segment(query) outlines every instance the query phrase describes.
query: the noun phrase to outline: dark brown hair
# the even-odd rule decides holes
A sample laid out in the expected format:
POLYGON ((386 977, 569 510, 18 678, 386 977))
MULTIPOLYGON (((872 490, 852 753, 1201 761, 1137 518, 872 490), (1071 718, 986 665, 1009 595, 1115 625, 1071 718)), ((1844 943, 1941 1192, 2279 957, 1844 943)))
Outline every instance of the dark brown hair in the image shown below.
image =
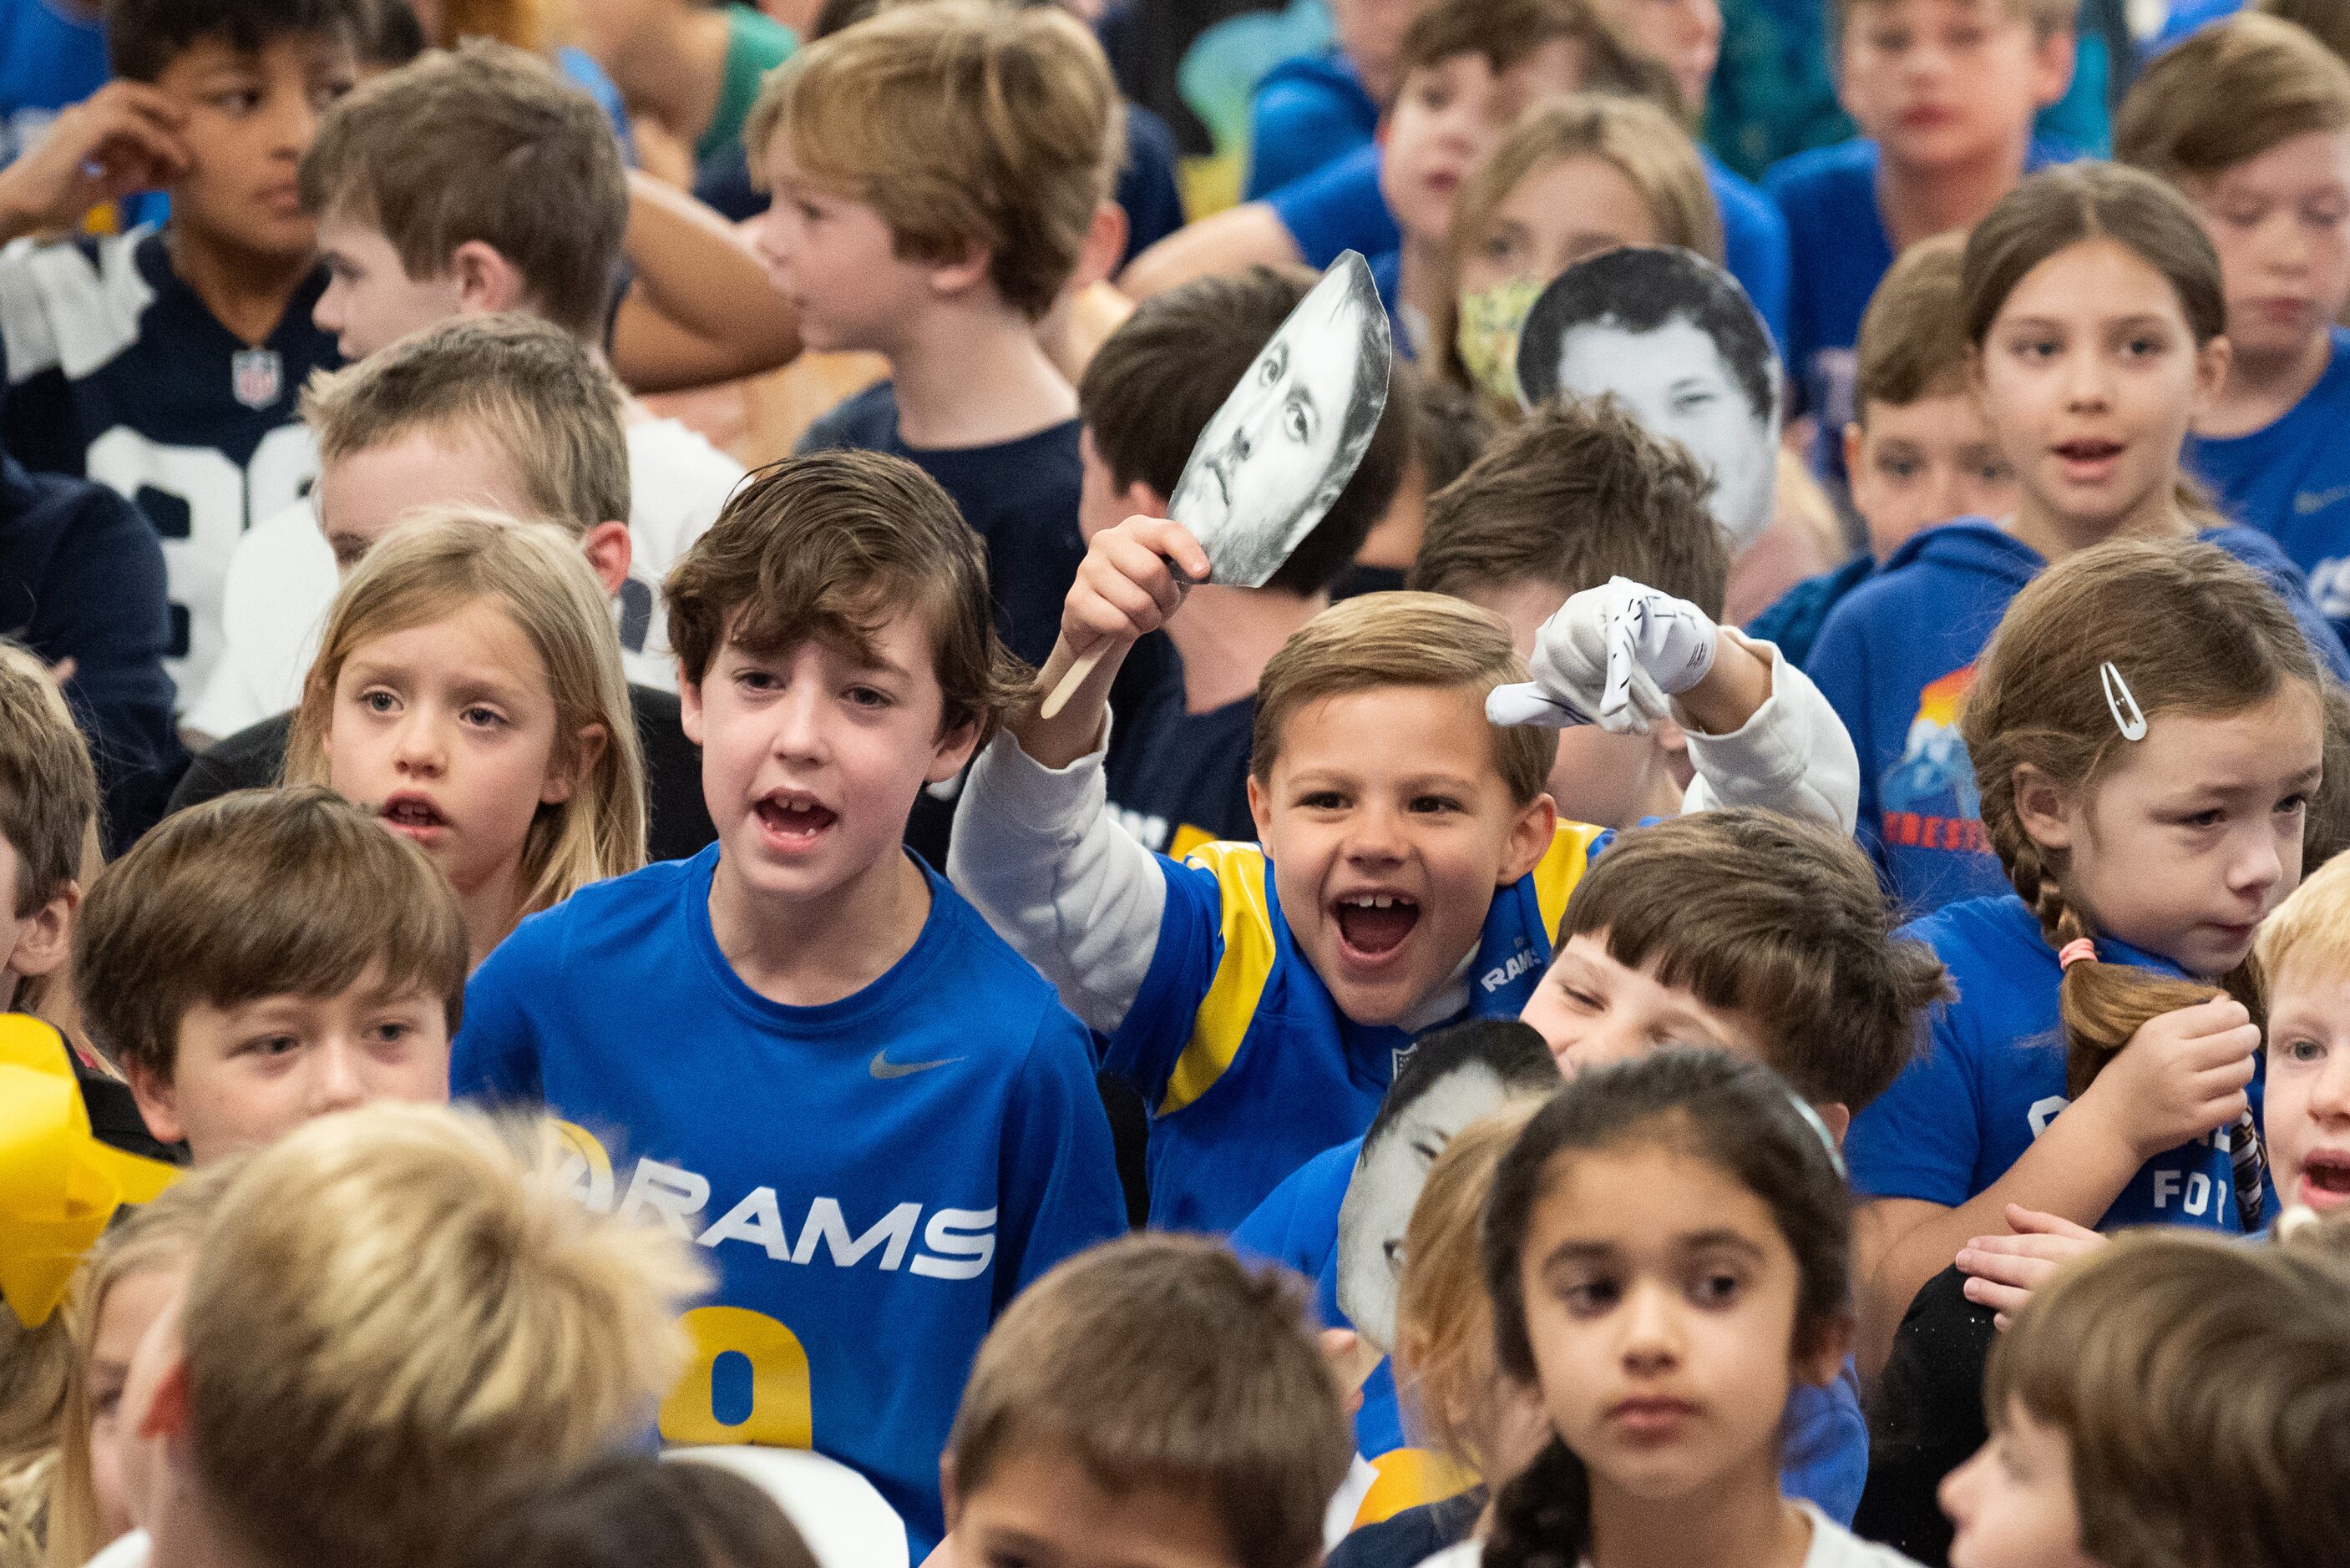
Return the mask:
MULTIPOLYGON (((1850 1321, 1850 1199, 1841 1162, 1825 1129, 1772 1070, 1724 1052, 1671 1049, 1577 1076, 1543 1107, 1501 1161, 1485 1215, 1482 1260, 1494 1312, 1497 1357, 1502 1370, 1527 1386, 1539 1383, 1528 1323, 1523 1251, 1536 1205, 1554 1189, 1571 1158, 1659 1147, 1713 1166, 1764 1202, 1794 1257, 1798 1278, 1793 1358, 1811 1355, 1850 1321)), ((1483 1568, 1573 1568, 1590 1549, 1590 1481, 1586 1465, 1555 1433, 1531 1465, 1497 1491, 1483 1568)))
POLYGON ((2324 1245, 2249 1246, 2184 1228, 2158 1226, 2123 1235, 2039 1288, 1992 1347, 1983 1390, 1991 1428, 2004 1428, 2017 1409, 2060 1432, 2068 1451, 2082 1552, 2112 1568, 2178 1568, 2217 1564, 2311 1565, 2339 1561, 2350 1524, 2350 1269, 2324 1245))
POLYGON ((1015 1299, 979 1348, 947 1449, 956 1493, 966 1499, 984 1487, 999 1464, 1033 1444, 1068 1450, 1097 1485, 1118 1492, 1140 1486, 1180 1488, 1214 1511, 1240 1568, 1308 1568, 1320 1560, 1324 1513, 1348 1468, 1355 1443, 1335 1384, 1310 1330, 1304 1282, 1283 1270, 1245 1266, 1219 1239, 1152 1233, 1107 1241, 1060 1264, 1015 1299))
POLYGON ((73 971, 86 1025, 94 1042, 119 1065, 172 1081, 182 1017, 196 1003, 225 1008, 275 995, 331 996, 372 975, 388 987, 417 986, 442 999, 451 1036, 459 1025, 470 950, 455 893, 425 852, 328 788, 235 791, 168 817, 97 878, 82 906, 74 933, 73 971))
MULTIPOLYGON (((1097 450, 1121 492, 1139 481, 1164 498, 1171 494, 1201 431, 1310 287, 1314 279, 1259 266, 1237 275, 1203 278, 1144 300, 1096 352, 1078 385, 1079 411, 1097 450)), ((1413 410, 1399 376, 1357 469, 1326 514, 1264 586, 1304 596, 1322 592, 1352 560, 1364 538, 1392 504, 1410 453, 1413 410)))
POLYGON ((1670 74, 1661 65, 1628 50, 1584 0, 1440 0, 1416 18, 1404 34, 1398 56, 1398 80, 1462 55, 1479 55, 1498 74, 1547 45, 1564 39, 1575 42, 1581 63, 1579 88, 1649 98, 1679 113, 1685 109, 1670 74))
POLYGON ((504 1496, 486 1507, 446 1568, 817 1568, 816 1562, 789 1518, 767 1492, 746 1478, 708 1462, 670 1461, 647 1454, 615 1454, 596 1460, 552 1483, 504 1496))
MULTIPOLYGON (((2016 596, 1981 657, 1961 720, 1961 732, 1974 767, 1985 836, 2054 950, 2095 933, 2064 890, 2068 856, 2039 845, 2025 832, 2016 806, 2017 771, 2031 765, 2064 791, 2085 790, 2128 747, 2106 697, 2106 666, 2116 670, 2149 725, 2169 713, 2224 715, 2263 703, 2293 686, 2309 693, 2313 726, 2321 722, 2322 676, 2303 634, 2276 591, 2224 551, 2207 544, 2124 539, 2086 549, 2050 567, 2016 596)), ((2160 976, 2132 965, 2077 961, 2062 971, 2060 1011, 2068 1046, 2068 1092, 2075 1096, 2148 1019, 2211 998, 2214 984, 2160 976)), ((2248 964, 2222 982, 2231 993, 2256 1004, 2258 985, 2248 964)))
POLYGON ((625 175, 610 126, 595 101, 533 54, 485 39, 467 39, 455 49, 430 54, 360 87, 325 114, 298 170, 302 207, 313 216, 344 213, 381 231, 412 279, 443 276, 455 248, 470 240, 489 244, 517 269, 536 311, 583 340, 598 338, 611 297, 627 219, 625 175))
POLYGON ((2154 57, 2130 88, 2115 119, 2115 158, 2176 183, 2217 176, 2303 134, 2350 131, 2350 67, 2298 25, 2248 12, 2201 28, 2154 57))
POLYGON ((2336 57, 2350 58, 2350 10, 2334 0, 2257 0, 2257 12, 2288 21, 2305 28, 2336 57))
POLYGON ((17 857, 16 885, 10 894, 15 916, 21 920, 40 909, 81 875, 84 846, 99 807, 99 791, 88 750, 56 691, 41 678, 12 659, 0 659, 0 832, 17 857))
POLYGON ((1599 857, 1571 893, 1559 941, 1582 933, 1602 940, 1611 958, 1633 969, 1654 964, 1659 983, 1689 991, 1710 1006, 1746 1016, 1765 1034, 1765 1061, 1814 1105, 1841 1104, 1856 1114, 1882 1092, 1918 1053, 1926 1007, 1952 995, 1943 965, 1923 943, 1892 937, 1898 919, 1868 858, 1846 832, 1760 809, 1736 808, 1694 814, 1629 831, 1599 857))
POLYGON ((1721 615, 1728 565, 1726 545, 1707 504, 1713 482, 1684 447, 1650 435, 1613 400, 1552 399, 1493 438, 1466 473, 1429 499, 1422 543, 1409 580, 1415 588, 1457 596, 1527 581, 1551 585, 1569 595, 1622 575, 1721 615))
POLYGON ((1865 427, 1871 402, 1898 408, 1965 389, 1970 344, 1960 325, 1965 239, 1955 233, 1925 240, 1905 251, 1879 283, 1861 320, 1856 345, 1856 416, 1865 427))
POLYGON ((932 647, 933 670, 944 697, 942 732, 976 724, 983 743, 1026 686, 1027 672, 1003 647, 993 617, 984 545, 938 483, 911 462, 884 453, 843 450, 788 459, 760 469, 738 486, 715 522, 672 570, 665 585, 669 637, 687 681, 699 684, 723 645, 769 657, 815 639, 861 660, 874 658, 874 636, 894 612, 909 609, 922 618, 932 647))

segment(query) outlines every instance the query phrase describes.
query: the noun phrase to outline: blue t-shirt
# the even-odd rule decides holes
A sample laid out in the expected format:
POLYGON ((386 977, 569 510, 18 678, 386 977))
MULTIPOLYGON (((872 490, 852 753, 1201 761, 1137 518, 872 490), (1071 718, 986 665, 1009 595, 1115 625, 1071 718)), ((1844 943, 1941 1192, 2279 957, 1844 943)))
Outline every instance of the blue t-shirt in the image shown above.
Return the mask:
MULTIPOLYGON (((1320 270, 1349 248, 1374 258, 1400 248, 1401 234, 1378 189, 1381 148, 1367 144, 1267 197, 1273 211, 1297 244, 1306 263, 1320 270)), ((1788 227, 1766 195, 1731 172, 1708 151, 1701 159, 1723 223, 1726 266, 1749 296, 1779 341, 1784 344, 1790 270, 1788 227)))
POLYGON ((316 474, 315 439, 299 420, 298 394, 313 371, 340 365, 335 336, 316 327, 311 314, 328 276, 318 265, 295 288, 266 340, 252 346, 224 326, 173 269, 163 233, 142 228, 123 234, 0 250, 0 358, 5 360, 6 405, 0 442, 29 469, 98 479, 135 501, 162 542, 171 587, 172 646, 167 670, 182 691, 199 691, 223 644, 221 597, 229 556, 248 525, 300 502, 316 474))
MULTIPOLYGON (((1926 942, 1949 969, 1960 1000, 1934 1010, 1929 1047, 1877 1098, 1854 1116, 1844 1146, 1855 1189, 1867 1197, 1912 1199, 1956 1208, 1996 1183, 2066 1106, 2066 1054, 2057 1012, 2062 966, 2022 899, 2010 894, 1951 904, 1898 933, 1926 942)), ((2145 1165, 2099 1221, 2100 1230, 2146 1223, 2175 1223, 2241 1232, 2228 1130, 2224 1129, 2167 1151, 2145 1165)), ((2099 958, 2184 977, 2175 964, 2100 937, 2099 958)))
POLYGON ((785 1007, 744 985, 716 944, 706 907, 719 848, 696 856, 591 886, 521 924, 473 977, 452 1064, 452 1091, 468 1097, 544 1105, 565 1120, 589 1206, 665 1221, 707 1251, 720 1279, 712 1303, 686 1314, 696 1356, 661 1411, 666 1441, 810 1447, 866 1474, 907 1521, 911 1559, 920 1563, 943 1534, 937 1466, 978 1344, 1015 1293, 1062 1259, 1127 1229, 1087 1033, 1045 982, 940 876, 927 874, 931 909, 913 948, 870 986, 828 1006, 785 1007))
POLYGON ((1294 57, 1273 67, 1257 85, 1251 107, 1248 172, 1243 199, 1256 201, 1373 140, 1379 121, 1379 108, 1365 88, 1357 69, 1343 53, 1335 50, 1324 55, 1294 57))
MULTIPOLYGON (((1352 1328, 1337 1300, 1337 1234, 1340 1210, 1362 1147, 1359 1136, 1309 1160, 1279 1185, 1232 1235, 1232 1245, 1244 1255, 1279 1262, 1315 1281, 1315 1306, 1325 1327, 1352 1328)), ((1856 1371, 1849 1359, 1836 1382, 1825 1388, 1801 1385, 1792 1391, 1786 1409, 1782 1487, 1786 1493, 1811 1501, 1840 1523, 1849 1525, 1866 1483, 1868 1432, 1860 1407, 1856 1371)), ((1363 1387, 1363 1404, 1356 1417, 1357 1449, 1368 1460, 1409 1445, 1390 1362, 1383 1358, 1363 1387)))
MULTIPOLYGON (((2010 885, 1983 836, 1972 763, 1960 732, 1960 716, 1982 650, 2013 597, 2046 564, 2034 549, 1989 522, 1968 518, 1919 533, 1831 609, 1804 665, 1852 736, 1860 763, 1858 837, 1876 856, 1904 910, 1917 916, 1960 899, 2000 894, 2010 885)), ((2341 677, 2350 669, 2342 643, 2311 601, 2302 575, 2267 535, 2240 527, 2221 527, 2199 535, 2257 570, 2285 598, 2322 662, 2341 677)))
MULTIPOLYGON (((1156 1228, 1229 1232, 1304 1160, 1367 1130, 1414 1035, 1396 1026, 1364 1024, 1344 1017, 1290 931, 1281 909, 1272 864, 1255 845, 1202 845, 1182 862, 1160 857, 1167 894, 1151 962, 1124 1020, 1106 1043, 1103 1068, 1131 1085, 1152 1112, 1148 1157, 1150 1222, 1156 1228)), ((1611 830, 1563 822, 1536 869, 1494 893, 1469 971, 1469 1001, 1461 1016, 1515 1017, 1546 966, 1568 893, 1611 830)))
POLYGON ((2242 7, 2242 0, 2174 0, 2159 32, 2149 49, 2149 54, 2161 51, 2207 25, 2237 14, 2242 7))
MULTIPOLYGON (((1841 452, 1841 429, 1853 419, 1856 334, 1866 306, 1895 255, 1877 200, 1879 147, 1871 139, 1856 138, 1787 158, 1768 171, 1762 185, 1785 218, 1794 264, 1783 349, 1797 411, 1813 411, 1821 421, 1825 448, 1841 452)), ((2070 149, 2035 136, 2026 151, 2026 173, 2073 156, 2070 149)))
POLYGON ((2185 454, 2186 464, 2215 492, 2224 510, 2236 521, 2272 536, 2307 576, 2311 596, 2340 633, 2350 634, 2350 328, 2331 327, 2332 356, 2324 372, 2302 400, 2269 426, 2239 437, 2224 439, 2190 438, 2185 454))

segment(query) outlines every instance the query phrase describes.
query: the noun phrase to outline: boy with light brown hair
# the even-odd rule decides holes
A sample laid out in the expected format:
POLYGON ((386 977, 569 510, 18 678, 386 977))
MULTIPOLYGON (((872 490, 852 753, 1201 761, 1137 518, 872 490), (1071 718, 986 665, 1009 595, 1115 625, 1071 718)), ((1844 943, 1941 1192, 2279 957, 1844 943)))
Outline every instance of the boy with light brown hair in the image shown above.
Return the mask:
POLYGON ((1999 519, 2012 513, 2019 495, 2014 470, 1993 441, 1969 377, 1970 347, 1965 336, 1960 298, 1963 237, 1947 234, 1921 242, 1903 254, 1879 284, 1859 327, 1854 418, 1842 431, 1842 447, 1852 502, 1866 526, 1869 546, 1836 568, 1797 584, 1748 625, 1749 634, 1775 642, 1792 660, 1804 661, 1830 609, 1881 564, 1892 560, 1909 539, 1933 526, 1968 517, 1999 519))
POLYGON ((36 1012, 47 978, 63 968, 69 954, 75 913, 81 901, 85 853, 99 809, 99 787, 86 743, 44 679, 15 658, 0 658, 0 886, 9 902, 9 915, 0 921, 0 1010, 36 1012))
MULTIPOLYGON (((303 411, 320 448, 320 478, 302 524, 313 536, 323 535, 332 563, 322 605, 370 547, 411 514, 440 504, 489 508, 508 516, 548 521, 577 539, 621 622, 630 704, 646 767, 650 851, 655 860, 686 857, 708 843, 713 832, 701 797, 699 757, 684 734, 671 667, 626 649, 630 620, 646 613, 632 574, 630 447, 623 427, 625 393, 574 336, 535 316, 509 314, 456 317, 413 334, 307 389, 303 411)), ((232 790, 274 785, 282 774, 292 713, 283 711, 224 738, 196 758, 171 797, 177 811, 232 790)), ((231 617, 296 650, 287 662, 307 671, 317 652, 317 626, 287 613, 282 599, 251 602, 240 594, 230 600, 231 617)))
POLYGON ((456 897, 440 870, 413 842, 386 830, 375 816, 322 787, 234 794, 168 818, 94 881, 74 929, 73 970, 84 1021, 93 1042, 121 1071, 152 1136, 165 1145, 185 1141, 196 1164, 269 1143, 309 1119, 375 1099, 441 1104, 449 1097, 449 1046, 460 1017, 468 965, 468 946, 456 897))
POLYGON ((890 379, 820 420, 799 449, 865 448, 909 459, 937 479, 985 543, 999 624, 1014 654, 1033 664, 1046 654, 1083 546, 1076 529, 1080 476, 1076 393, 1046 355, 1036 329, 1076 267, 1097 210, 1108 197, 1124 141, 1118 91, 1099 47, 1083 25, 1055 6, 1014 7, 975 0, 890 7, 805 48, 771 75, 745 127, 745 145, 775 193, 757 242, 775 286, 794 302, 810 348, 874 351, 890 361, 890 379))
POLYGON ((2296 25, 2251 13, 2203 28, 2154 59, 2126 98, 2116 121, 2116 157, 2167 179, 2189 198, 2220 258, 2230 357, 2220 393, 2197 420, 2186 461, 2214 491, 2231 520, 2272 534, 2308 576, 2313 598, 2338 630, 2350 626, 2350 465, 2339 438, 2350 407, 2350 330, 2334 324, 2350 303, 2350 67, 2296 25))
POLYGON ((941 1469, 950 1526, 949 1562, 963 1564, 1084 1557, 1086 1561, 1178 1560, 1204 1568, 1311 1568, 1321 1560, 1325 1512, 1347 1473, 1352 1448, 1336 1383, 1308 1326, 1304 1293, 1284 1271, 1252 1269, 1215 1241, 1154 1234, 1110 1241, 1063 1263, 1023 1293, 987 1337, 973 1366, 941 1469))
POLYGON ((1787 158, 1767 171, 1763 184, 1787 219, 1794 270, 1783 356, 1799 407, 1820 423, 1825 456, 1854 413, 1854 355, 1859 321, 1879 281, 1900 253, 1930 235, 1970 228, 2030 171, 2074 155, 2074 150, 2034 139, 2037 112, 2062 98, 2071 79, 2078 0, 1835 0, 1836 96, 1861 132, 1848 140, 1787 158))
POLYGON ((1814 690, 1770 649, 1719 629, 1699 607, 1622 578, 1574 597, 1536 637, 1533 682, 1501 617, 1435 594, 1377 594, 1336 604, 1300 629, 1266 665, 1257 691, 1249 794, 1259 845, 1208 844, 1180 862, 1148 853, 1107 814, 1101 780, 1106 691, 1128 649, 1179 610, 1181 576, 1206 579, 1208 557, 1179 521, 1136 516, 1094 537, 1038 691, 1049 691, 1083 652, 1107 654, 1055 718, 1022 706, 972 768, 950 866, 957 884, 1107 1043, 1103 1061, 1152 1105, 1150 1220, 1157 1226, 1229 1231, 1303 1160, 1363 1132, 1415 1033, 1454 1018, 1516 1013, 1548 960, 1560 910, 1605 826, 1562 821, 1546 785, 1555 748, 1546 729, 1581 721, 1643 730, 1669 717, 1689 731, 1698 784, 1690 803, 1765 804, 1850 825, 1858 780, 1850 742, 1814 690), (1609 695, 1606 649, 1611 638, 1628 641, 1633 658, 1609 695))
POLYGON ((190 1279, 133 1355, 123 1393, 125 1490, 155 1563, 393 1568, 439 1560, 461 1540, 474 1510, 505 1489, 551 1479, 635 1438, 684 1358, 673 1316, 706 1278, 684 1242, 658 1226, 634 1226, 593 1212, 573 1199, 536 1134, 444 1108, 379 1106, 316 1122, 250 1158, 223 1189, 190 1279))
MULTIPOLYGON (((531 54, 475 39, 454 50, 429 55, 366 84, 326 116, 299 171, 303 208, 315 215, 328 280, 315 309, 319 327, 336 333, 346 361, 363 361, 419 331, 452 318, 518 312, 550 323, 599 364, 631 210, 624 171, 603 111, 531 54)), ((307 663, 306 648, 333 595, 333 566, 312 506, 299 504, 263 519, 236 545, 224 593, 229 651, 186 715, 189 728, 218 740, 293 706, 307 663)), ((659 580, 714 517, 743 469, 676 420, 656 419, 623 394, 619 405, 626 440, 626 482, 619 507, 562 515, 583 525, 624 521, 629 545, 617 586, 625 663, 632 681, 673 691, 675 664, 660 635, 659 580)), ((410 504, 450 498, 414 493, 410 504)))
MULTIPOLYGON (((1409 580, 1412 587, 1463 598, 1503 618, 1522 655, 1532 655, 1540 627, 1573 596, 1620 576, 1688 601, 1711 618, 1721 614, 1728 565, 1728 549, 1707 505, 1712 483, 1684 447, 1649 435, 1613 400, 1559 400, 1544 405, 1495 436, 1466 473, 1430 498, 1420 551, 1409 580)), ((1675 764, 1685 760, 1686 745, 1679 726, 1667 720, 1646 734, 1614 734, 1590 724, 1562 732, 1547 786, 1564 815, 1618 828, 1680 809, 1682 788, 1675 764)))

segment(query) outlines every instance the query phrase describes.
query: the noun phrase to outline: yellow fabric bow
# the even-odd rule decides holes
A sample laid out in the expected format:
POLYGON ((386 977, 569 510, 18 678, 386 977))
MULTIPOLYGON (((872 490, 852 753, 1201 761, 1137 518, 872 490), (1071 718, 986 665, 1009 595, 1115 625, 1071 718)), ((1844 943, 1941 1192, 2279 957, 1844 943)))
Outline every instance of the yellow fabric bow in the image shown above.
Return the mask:
POLYGON ((119 1204, 149 1201, 178 1177, 176 1168, 115 1149, 96 1140, 63 1039, 54 1028, 26 1014, 0 1013, 0 1296, 28 1328, 43 1324, 62 1298, 80 1260, 103 1231, 119 1204))

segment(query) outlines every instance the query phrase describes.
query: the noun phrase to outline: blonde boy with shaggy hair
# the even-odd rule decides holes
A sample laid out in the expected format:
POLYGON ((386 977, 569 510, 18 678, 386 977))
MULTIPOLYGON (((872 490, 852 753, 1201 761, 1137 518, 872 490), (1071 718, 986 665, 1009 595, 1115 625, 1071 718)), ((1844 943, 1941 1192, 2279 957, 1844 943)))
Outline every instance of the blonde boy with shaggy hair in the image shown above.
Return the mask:
MULTIPOLYGON (((627 398, 611 375, 573 336, 536 317, 513 313, 452 318, 413 334, 356 366, 313 380, 303 405, 321 453, 315 512, 302 525, 332 554, 315 614, 285 587, 265 604, 232 597, 232 621, 271 633, 287 649, 294 679, 280 705, 290 710, 299 699, 336 587, 380 539, 433 505, 458 504, 548 523, 578 541, 619 623, 629 702, 645 766, 650 857, 680 858, 700 850, 714 835, 701 797, 699 756, 685 737, 665 637, 648 635, 642 624, 653 602, 632 570, 630 443, 624 426, 627 398)), ((281 711, 224 738, 196 758, 172 795, 171 810, 181 810, 236 788, 265 787, 278 781, 286 756, 291 713, 281 711)))
POLYGON ((2188 463, 2216 493, 2232 520, 2272 534, 2309 577, 2313 599, 2340 631, 2350 624, 2350 467, 2338 435, 2350 414, 2350 329, 2334 324, 2350 300, 2350 67, 2296 25, 2253 13, 2205 27, 2151 61, 2116 116, 2116 157, 2167 179, 2188 197, 2220 256, 2231 354, 2219 395, 2197 418, 2188 463))
MULTIPOLYGON (((345 362, 358 365, 439 322, 512 312, 543 320, 601 366, 624 234, 631 222, 630 192, 608 122, 594 102, 526 52, 476 38, 452 51, 437 51, 366 84, 325 115, 298 173, 303 208, 316 218, 329 281, 315 309, 318 326, 336 334, 345 362)), ((617 389, 627 454, 616 506, 608 496, 594 512, 546 514, 577 527, 623 522, 630 549, 617 561, 623 649, 632 680, 673 692, 674 661, 660 637, 659 581, 712 520, 743 470, 675 419, 657 419, 617 389)), ((304 665, 303 640, 322 618, 338 564, 320 544, 320 514, 299 504, 261 520, 237 544, 224 587, 229 651, 185 716, 190 729, 223 738, 292 705, 304 665)), ((481 498, 420 488, 407 504, 481 498)))
POLYGON ((1180 606, 1180 573, 1204 581, 1208 559, 1180 523, 1139 515, 1095 535, 1038 691, 1050 691, 1083 651, 1107 654, 1055 718, 1024 705, 980 758, 962 797, 951 867, 955 882, 1107 1042, 1104 1064, 1155 1108, 1149 1168, 1153 1225, 1228 1231, 1305 1159, 1364 1133, 1416 1033, 1461 1017, 1517 1014, 1547 965, 1566 896, 1609 828, 1562 821, 1546 787, 1556 747, 1550 728, 1600 718, 1610 638, 1632 648, 1638 711, 1611 711, 1610 725, 1642 730, 1671 717, 1687 732, 1697 778, 1687 803, 1764 805, 1851 825, 1858 775, 1849 739, 1815 690, 1769 647, 1721 630, 1697 607, 1620 578, 1572 597, 1536 635, 1531 684, 1506 623, 1492 612, 1431 593, 1374 594, 1336 605, 1298 630, 1265 666, 1257 694, 1249 794, 1259 845, 1209 844, 1180 862, 1146 852, 1107 812, 1101 774, 1107 687, 1127 650, 1180 606))
POLYGON ((1056 6, 1015 7, 977 0, 893 6, 806 47, 772 74, 746 125, 745 147, 775 193, 756 242, 775 286, 794 301, 809 348, 874 351, 889 360, 890 379, 819 420, 799 449, 866 448, 909 459, 937 479, 986 544, 997 620, 1014 654, 1034 665, 1050 650, 1065 595, 1084 551, 1076 523, 1081 478, 1076 394, 1041 346, 1037 326, 1076 269, 1097 206, 1108 200, 1124 140, 1118 91, 1099 47, 1083 25, 1056 6))
POLYGON ((573 1200, 535 1134, 443 1108, 378 1106, 312 1124, 250 1158, 223 1190, 191 1279, 134 1355, 124 1389, 126 1490, 153 1563, 244 1568, 402 1568, 440 1560, 482 1501, 505 1488, 551 1480, 639 1433, 684 1359, 675 1314, 706 1277, 678 1238, 595 1214, 573 1200))

